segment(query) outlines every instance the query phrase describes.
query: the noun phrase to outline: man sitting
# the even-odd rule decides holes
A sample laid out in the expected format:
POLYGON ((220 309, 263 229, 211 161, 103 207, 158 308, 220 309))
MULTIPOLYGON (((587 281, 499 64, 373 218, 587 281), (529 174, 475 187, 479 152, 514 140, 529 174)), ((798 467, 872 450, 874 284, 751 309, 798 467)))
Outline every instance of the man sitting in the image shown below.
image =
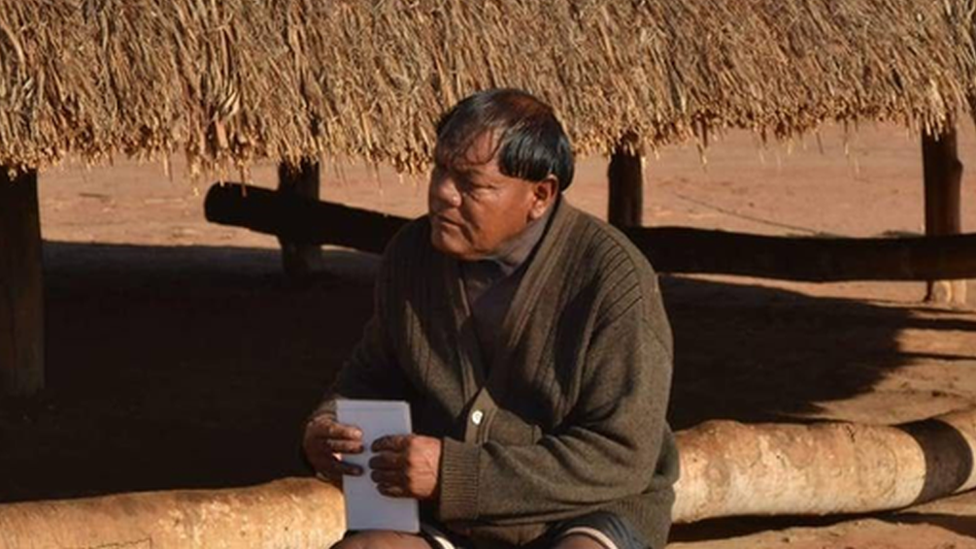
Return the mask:
POLYGON ((377 281, 374 312, 362 339, 306 427, 305 453, 316 470, 330 478, 368 473, 384 496, 420 499, 423 527, 420 535, 383 531, 351 533, 336 546, 343 549, 486 547, 520 546, 609 549, 663 548, 666 542, 678 462, 671 431, 665 420, 672 370, 672 339, 655 274, 644 256, 616 229, 573 208, 562 195, 573 179, 574 162, 569 141, 550 107, 522 90, 498 89, 476 93, 457 104, 440 120, 428 198, 429 213, 402 229, 387 247, 377 281), (341 461, 339 455, 363 452, 362 434, 356 427, 337 423, 334 410, 337 398, 406 400, 410 403, 415 434, 377 439, 368 472, 341 461))

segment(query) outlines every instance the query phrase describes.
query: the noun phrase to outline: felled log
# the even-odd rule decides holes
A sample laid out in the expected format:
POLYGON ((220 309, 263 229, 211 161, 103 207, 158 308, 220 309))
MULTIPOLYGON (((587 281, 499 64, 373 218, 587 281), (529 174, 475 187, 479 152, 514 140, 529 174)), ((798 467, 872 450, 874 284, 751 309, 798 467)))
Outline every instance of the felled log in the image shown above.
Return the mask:
MULTIPOLYGON (((973 456, 976 452, 976 409, 899 426, 876 426, 840 423, 746 425, 730 421, 712 421, 677 434, 682 474, 676 486, 675 522, 685 523, 710 518, 739 515, 785 515, 859 513, 895 509, 953 494, 976 487, 973 456)), ((246 489, 155 492, 63 501, 34 502, 0 505, 0 549, 123 547, 165 549, 327 547, 345 531, 341 493, 329 485, 310 478, 282 480, 246 489)))
MULTIPOLYGON (((628 227, 622 229, 660 272, 728 274, 800 281, 825 282, 852 280, 922 280, 976 278, 976 234, 930 237, 888 238, 845 238, 781 237, 675 227, 628 227)), ((212 185, 205 200, 206 218, 212 222, 242 227, 302 243, 339 245, 377 253, 408 219, 340 205, 281 195, 271 190, 235 183, 212 185)))
POLYGON ((90 548, 147 549, 258 549, 327 548, 341 537, 344 530, 344 511, 341 493, 330 485, 310 478, 281 480, 250 488, 237 489, 172 491, 135 493, 83 499, 35 502, 0 505, 0 549, 86 549, 90 548))
POLYGON ((900 508, 932 500, 976 487, 974 460, 976 453, 976 409, 898 426, 880 426, 840 423, 746 425, 729 421, 708 422, 677 435, 681 461, 681 478, 676 488, 676 500, 673 515, 677 522, 692 522, 707 518, 746 515, 818 515, 862 513, 900 508))

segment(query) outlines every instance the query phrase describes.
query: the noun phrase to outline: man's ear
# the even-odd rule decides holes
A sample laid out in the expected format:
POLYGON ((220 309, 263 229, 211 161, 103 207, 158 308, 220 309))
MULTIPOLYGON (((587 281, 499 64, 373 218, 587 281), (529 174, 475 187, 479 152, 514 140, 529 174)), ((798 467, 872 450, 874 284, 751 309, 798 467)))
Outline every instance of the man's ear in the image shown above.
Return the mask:
POLYGON ((554 201, 558 193, 559 189, 558 181, 554 175, 548 175, 544 180, 534 183, 532 191, 533 195, 533 201, 532 206, 529 212, 529 220, 533 221, 542 217, 554 201))

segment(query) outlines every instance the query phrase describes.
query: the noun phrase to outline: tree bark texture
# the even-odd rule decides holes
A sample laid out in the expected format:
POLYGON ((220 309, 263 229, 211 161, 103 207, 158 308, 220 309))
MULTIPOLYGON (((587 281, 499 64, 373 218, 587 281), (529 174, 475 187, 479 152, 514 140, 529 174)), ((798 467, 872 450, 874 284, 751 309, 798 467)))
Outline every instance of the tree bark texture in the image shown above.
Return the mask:
MULTIPOLYGON (((959 234, 961 230, 961 185, 963 166, 958 157, 957 134, 955 128, 950 128, 940 135, 923 134, 922 138, 925 208, 925 227, 927 236, 941 236, 959 234)), ((943 303, 964 304, 966 300, 966 280, 928 280, 927 285, 926 301, 943 303)))
POLYGON ((976 409, 898 426, 878 426, 842 423, 746 425, 729 421, 708 422, 677 435, 681 461, 681 478, 676 487, 676 500, 673 515, 677 522, 692 522, 707 518, 748 515, 817 515, 862 513, 895 509, 939 498, 976 487, 974 456, 976 452, 976 409))
POLYGON ((0 396, 15 397, 32 396, 44 387, 43 297, 41 241, 36 171, 26 171, 12 177, 5 166, 0 166, 0 396))
POLYGON ((130 549, 261 549, 328 548, 340 538, 345 528, 343 500, 339 490, 323 482, 310 479, 285 479, 250 488, 133 493, 83 499, 35 502, 0 505, 0 549, 93 549, 97 548, 130 549))

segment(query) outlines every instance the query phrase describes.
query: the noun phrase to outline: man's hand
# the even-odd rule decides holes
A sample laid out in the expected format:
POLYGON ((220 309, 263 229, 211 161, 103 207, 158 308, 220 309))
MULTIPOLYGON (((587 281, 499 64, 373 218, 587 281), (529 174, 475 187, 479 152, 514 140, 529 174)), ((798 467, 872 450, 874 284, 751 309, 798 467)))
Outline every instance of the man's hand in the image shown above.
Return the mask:
POLYGON ((339 423, 324 415, 313 418, 306 426, 303 442, 303 446, 306 456, 316 471, 332 481, 340 481, 343 475, 359 476, 363 473, 362 468, 341 461, 341 454, 358 454, 363 452, 362 431, 356 427, 339 423))
POLYGON ((435 498, 439 491, 439 470, 442 448, 442 442, 436 438, 414 435, 399 435, 379 438, 372 444, 372 450, 375 454, 368 464, 372 470, 371 478, 377 485, 379 492, 387 496, 394 497, 412 498, 423 500, 435 498))

